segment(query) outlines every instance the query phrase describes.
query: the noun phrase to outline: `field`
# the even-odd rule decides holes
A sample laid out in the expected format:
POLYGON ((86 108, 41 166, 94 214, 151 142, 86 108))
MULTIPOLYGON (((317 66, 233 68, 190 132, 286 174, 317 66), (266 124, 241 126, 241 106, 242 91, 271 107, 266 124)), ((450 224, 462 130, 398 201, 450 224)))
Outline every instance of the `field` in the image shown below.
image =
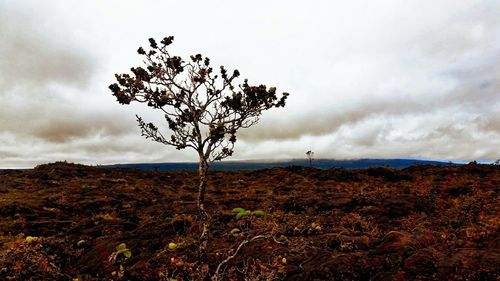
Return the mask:
POLYGON ((462 166, 414 166, 401 170, 374 168, 359 170, 332 169, 324 170, 301 167, 276 168, 254 171, 210 171, 207 207, 213 221, 207 264, 197 264, 196 244, 200 226, 197 222, 197 172, 147 171, 94 167, 59 162, 39 166, 31 170, 0 170, 0 280, 189 280, 214 271, 219 263, 234 252, 242 241, 260 235, 273 236, 246 244, 222 271, 228 280, 500 280, 500 166, 471 164, 462 166), (251 213, 238 219, 232 210, 237 207, 252 211, 263 210, 264 216, 251 213))

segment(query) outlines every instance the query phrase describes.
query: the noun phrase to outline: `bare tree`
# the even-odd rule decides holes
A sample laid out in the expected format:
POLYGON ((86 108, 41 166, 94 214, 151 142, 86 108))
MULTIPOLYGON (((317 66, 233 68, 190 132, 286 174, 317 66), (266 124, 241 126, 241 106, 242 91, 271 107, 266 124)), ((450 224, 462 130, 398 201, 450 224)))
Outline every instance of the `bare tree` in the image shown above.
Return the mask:
POLYGON ((247 128, 257 123, 262 112, 275 107, 284 107, 288 93, 283 93, 279 98, 275 88, 264 85, 253 86, 245 79, 242 84, 237 84, 236 80, 241 74, 235 69, 231 74, 221 65, 217 75, 210 65, 210 59, 199 54, 193 55, 185 62, 181 57, 172 55, 166 50, 173 41, 173 35, 165 38, 158 44, 153 38, 149 39, 150 47, 147 52, 142 46, 137 51, 144 59, 144 67, 131 68, 132 74, 115 74, 117 82, 108 86, 119 103, 128 104, 133 101, 141 102, 162 112, 168 125, 169 136, 165 135, 165 131, 136 115, 143 136, 157 142, 173 146, 178 149, 191 148, 197 152, 199 159, 199 180, 197 205, 203 227, 199 247, 200 255, 205 259, 209 236, 210 220, 205 208, 205 193, 207 185, 207 170, 211 162, 223 159, 232 155, 237 131, 242 128, 247 128))
POLYGON ((306 152, 306 155, 309 161, 310 167, 312 167, 312 161, 314 160, 313 155, 314 157, 314 152, 309 150, 309 151, 306 152))

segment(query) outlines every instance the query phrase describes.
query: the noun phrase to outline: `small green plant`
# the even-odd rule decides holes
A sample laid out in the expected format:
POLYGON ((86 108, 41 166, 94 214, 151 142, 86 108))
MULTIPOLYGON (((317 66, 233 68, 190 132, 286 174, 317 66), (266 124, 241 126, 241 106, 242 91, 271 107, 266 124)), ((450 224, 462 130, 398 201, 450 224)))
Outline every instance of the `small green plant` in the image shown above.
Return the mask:
POLYGON ((247 210, 243 208, 239 207, 232 209, 232 212, 236 214, 235 217, 238 221, 239 220, 250 215, 252 215, 256 217, 262 217, 266 216, 266 214, 265 212, 261 210, 257 210, 252 212, 251 210, 247 210))
POLYGON ((171 241, 168 245, 168 248, 173 251, 175 251, 177 249, 178 245, 176 243, 172 242, 171 241))
POLYGON ((26 242, 30 243, 35 242, 40 242, 41 240, 41 238, 40 237, 32 236, 28 236, 25 238, 26 242))
POLYGON ((284 235, 280 235, 280 237, 276 240, 279 241, 280 243, 284 243, 288 241, 288 238, 284 235))
POLYGON ((237 213, 239 214, 236 214, 235 218, 238 220, 242 218, 247 217, 250 213, 251 215, 251 211, 250 210, 246 210, 248 211, 237 213))
POLYGON ((238 228, 234 228, 229 232, 233 235, 237 235, 241 233, 241 230, 238 228))
POLYGON ((258 211, 255 211, 254 210, 253 215, 257 217, 262 217, 266 216, 266 213, 265 212, 261 210, 256 210, 258 211))
POLYGON ((236 209, 235 207, 232 211, 232 212, 237 213, 246 212, 246 210, 242 208, 238 207, 236 209))
POLYGON ((321 225, 318 223, 313 222, 313 224, 312 222, 310 228, 317 231, 321 231, 322 229, 321 225))
POLYGON ((132 255, 131 251, 127 248, 126 243, 122 243, 115 247, 116 251, 111 254, 109 258, 110 261, 116 262, 117 259, 121 256, 122 256, 126 259, 130 258, 132 255))
POLYGON ((243 208, 238 207, 233 209, 232 212, 236 214, 235 217, 238 221, 239 220, 244 217, 248 216, 250 213, 250 211, 246 210, 243 208))
POLYGON ((117 253, 116 251, 117 257, 119 254, 123 254, 126 258, 130 258, 132 254, 130 250, 127 248, 125 243, 121 243, 116 247, 117 253))
POLYGON ((130 249, 128 249, 126 243, 122 243, 115 247, 116 251, 111 254, 108 259, 111 262, 116 263, 118 259, 119 265, 119 269, 115 271, 111 272, 112 276, 116 277, 119 279, 123 278, 125 271, 124 261, 132 256, 130 249))

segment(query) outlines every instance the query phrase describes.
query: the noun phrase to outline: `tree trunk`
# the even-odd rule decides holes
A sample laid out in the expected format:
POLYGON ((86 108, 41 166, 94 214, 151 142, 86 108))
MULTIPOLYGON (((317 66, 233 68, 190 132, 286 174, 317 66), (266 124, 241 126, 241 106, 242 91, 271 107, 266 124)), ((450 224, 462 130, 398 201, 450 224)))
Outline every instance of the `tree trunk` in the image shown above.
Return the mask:
POLYGON ((203 227, 201 235, 199 239, 200 245, 199 243, 199 248, 200 262, 205 262, 207 257, 207 249, 209 237, 209 217, 206 211, 204 206, 205 200, 205 193, 207 185, 207 180, 206 176, 208 167, 206 158, 200 156, 199 165, 199 178, 198 201, 197 203, 200 216, 200 221, 203 227))

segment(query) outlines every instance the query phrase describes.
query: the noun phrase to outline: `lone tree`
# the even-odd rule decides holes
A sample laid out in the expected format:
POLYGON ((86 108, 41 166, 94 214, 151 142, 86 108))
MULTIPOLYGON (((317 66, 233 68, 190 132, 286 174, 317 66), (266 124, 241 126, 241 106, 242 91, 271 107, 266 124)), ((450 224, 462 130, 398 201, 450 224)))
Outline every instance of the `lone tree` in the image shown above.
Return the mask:
POLYGON ((306 155, 309 161, 310 166, 312 167, 312 161, 314 160, 313 155, 314 157, 314 152, 309 150, 309 151, 306 152, 306 155))
POLYGON ((211 162, 223 159, 232 155, 237 131, 242 128, 247 128, 257 123, 262 112, 275 107, 284 107, 288 93, 283 93, 280 98, 276 92, 276 88, 263 85, 254 86, 249 84, 246 78, 241 85, 235 80, 241 75, 236 69, 230 73, 222 65, 217 73, 210 65, 210 59, 199 54, 190 56, 189 61, 184 61, 181 57, 172 55, 166 49, 172 44, 174 36, 164 37, 159 44, 153 38, 149 39, 150 48, 146 50, 141 46, 137 51, 144 59, 144 66, 130 68, 132 74, 115 74, 117 83, 110 84, 109 88, 120 104, 127 104, 136 101, 163 112, 169 130, 162 130, 157 126, 144 120, 136 115, 137 120, 143 136, 157 142, 173 146, 179 150, 189 147, 198 152, 199 162, 199 180, 197 204, 203 229, 199 241, 200 256, 205 258, 209 236, 210 220, 205 208, 205 193, 207 185, 207 170, 211 162))

